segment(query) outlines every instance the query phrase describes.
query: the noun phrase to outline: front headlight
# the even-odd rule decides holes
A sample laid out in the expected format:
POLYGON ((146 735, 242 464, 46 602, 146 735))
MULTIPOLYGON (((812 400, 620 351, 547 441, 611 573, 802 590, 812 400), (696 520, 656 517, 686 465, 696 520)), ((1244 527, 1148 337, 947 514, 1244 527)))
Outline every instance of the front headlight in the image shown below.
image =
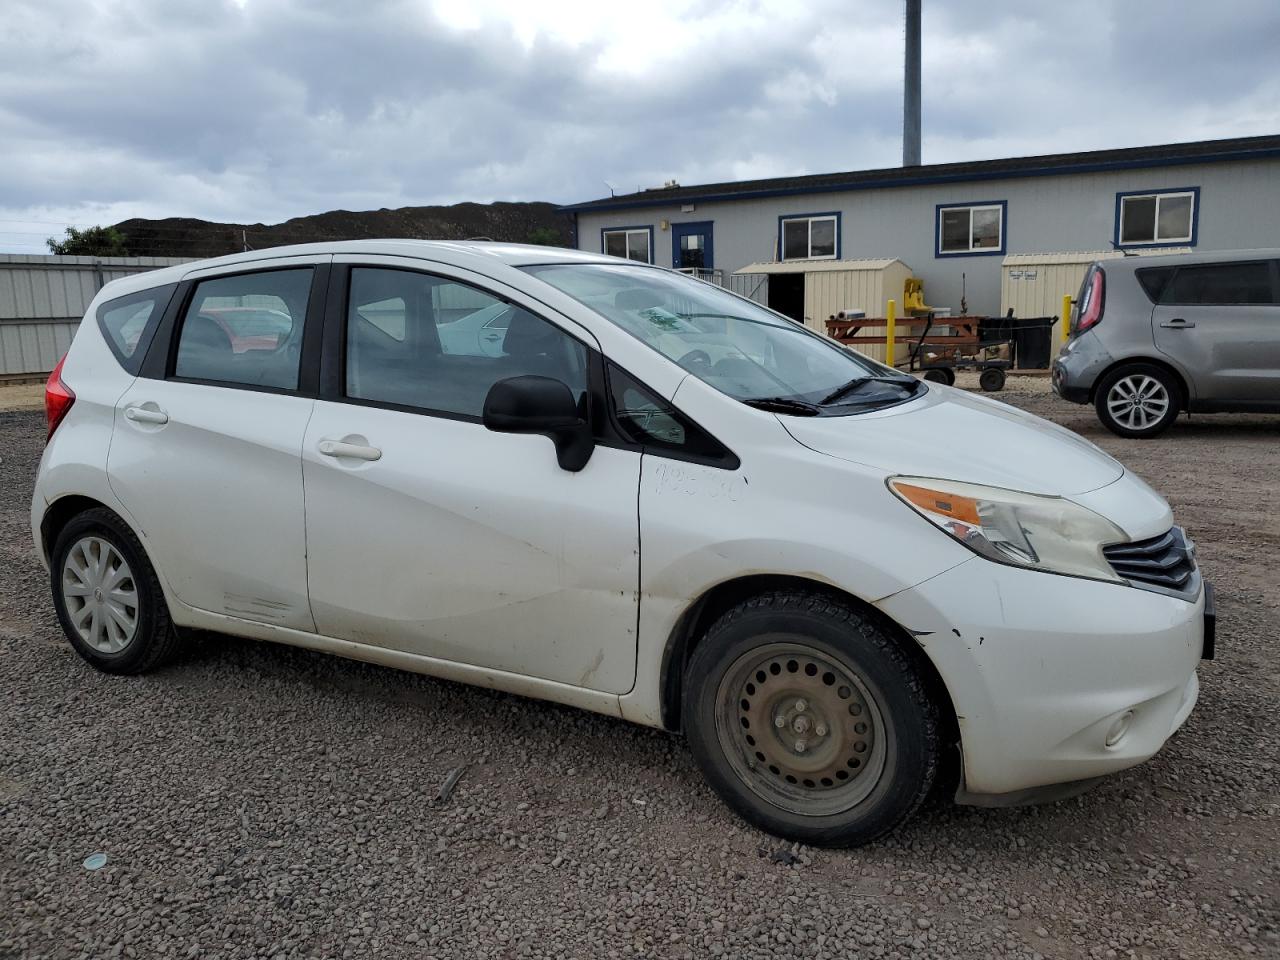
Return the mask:
POLYGON ((923 478, 899 477, 890 479, 889 488, 912 509, 972 550, 993 561, 1025 568, 1123 583, 1102 554, 1102 545, 1128 541, 1127 535, 1113 523, 1098 514, 1068 500, 972 484, 923 478))

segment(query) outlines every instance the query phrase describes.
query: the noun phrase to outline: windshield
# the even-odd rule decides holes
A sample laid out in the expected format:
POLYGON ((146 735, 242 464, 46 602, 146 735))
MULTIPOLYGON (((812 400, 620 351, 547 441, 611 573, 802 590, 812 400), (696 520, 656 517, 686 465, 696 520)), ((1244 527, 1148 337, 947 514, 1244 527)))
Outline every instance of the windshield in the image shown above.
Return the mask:
POLYGON ((668 271, 620 264, 582 263, 529 266, 523 269, 587 306, 721 392, 747 403, 769 403, 782 412, 817 414, 826 406, 865 406, 901 400, 918 388, 919 381, 849 350, 769 310, 708 283, 668 271), (866 384, 877 389, 852 389, 866 384))

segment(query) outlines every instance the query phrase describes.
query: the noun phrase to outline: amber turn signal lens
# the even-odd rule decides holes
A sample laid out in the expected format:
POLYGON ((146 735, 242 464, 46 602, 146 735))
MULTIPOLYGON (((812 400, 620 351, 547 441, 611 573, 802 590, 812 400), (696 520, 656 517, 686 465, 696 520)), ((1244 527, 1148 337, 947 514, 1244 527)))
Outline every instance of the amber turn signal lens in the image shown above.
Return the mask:
POLYGON ((981 522, 978 511, 978 503, 975 499, 904 483, 894 483, 894 489, 905 499, 913 505, 929 513, 945 517, 976 526, 980 526, 981 522))

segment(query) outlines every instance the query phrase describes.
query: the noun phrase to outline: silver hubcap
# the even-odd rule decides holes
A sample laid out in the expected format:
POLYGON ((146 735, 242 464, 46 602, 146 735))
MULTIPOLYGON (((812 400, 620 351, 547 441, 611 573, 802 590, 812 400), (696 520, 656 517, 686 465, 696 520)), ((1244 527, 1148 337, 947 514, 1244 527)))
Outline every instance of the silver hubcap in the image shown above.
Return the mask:
POLYGON ((1158 380, 1147 375, 1133 375, 1122 378, 1113 385, 1107 397, 1107 407, 1112 417, 1126 429, 1139 430, 1152 426, 1163 418, 1170 407, 1171 399, 1164 385, 1158 380))
POLYGON ((848 665, 805 643, 784 641, 765 644, 741 656, 726 673, 717 690, 716 726, 721 748, 738 776, 757 794, 787 811, 810 816, 828 816, 849 810, 867 798, 879 782, 885 768, 891 736, 874 693, 848 665))
POLYGON ((71 624, 83 641, 100 653, 119 653, 132 642, 137 632, 138 610, 137 588, 131 570, 119 552, 107 541, 99 537, 87 536, 76 542, 67 554, 62 569, 62 593, 71 624))

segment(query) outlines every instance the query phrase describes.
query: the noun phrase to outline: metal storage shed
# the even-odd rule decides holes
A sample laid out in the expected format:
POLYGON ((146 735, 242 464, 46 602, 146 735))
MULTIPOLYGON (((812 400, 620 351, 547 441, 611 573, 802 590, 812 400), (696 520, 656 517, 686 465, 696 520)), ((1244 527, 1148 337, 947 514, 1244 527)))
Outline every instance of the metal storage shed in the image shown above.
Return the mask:
POLYGON ((29 255, 0 255, 0 378, 24 378, 47 374, 67 349, 89 303, 105 283, 118 278, 167 266, 188 262, 188 258, 142 257, 108 257, 29 255))
MULTIPOLYGON (((912 268, 897 258, 840 260, 803 260, 776 262, 756 262, 736 271, 736 275, 803 275, 803 319, 807 327, 825 334, 827 319, 845 310, 861 310, 869 317, 884 317, 889 299, 896 299, 901 317, 905 283, 912 275, 912 268)), ((861 350, 876 359, 884 360, 884 346, 869 345, 861 350)), ((883 335, 882 328, 867 329, 868 335, 883 335)), ((777 285, 770 283, 771 298, 777 285)), ((769 306, 778 309, 771 299, 769 306)))

